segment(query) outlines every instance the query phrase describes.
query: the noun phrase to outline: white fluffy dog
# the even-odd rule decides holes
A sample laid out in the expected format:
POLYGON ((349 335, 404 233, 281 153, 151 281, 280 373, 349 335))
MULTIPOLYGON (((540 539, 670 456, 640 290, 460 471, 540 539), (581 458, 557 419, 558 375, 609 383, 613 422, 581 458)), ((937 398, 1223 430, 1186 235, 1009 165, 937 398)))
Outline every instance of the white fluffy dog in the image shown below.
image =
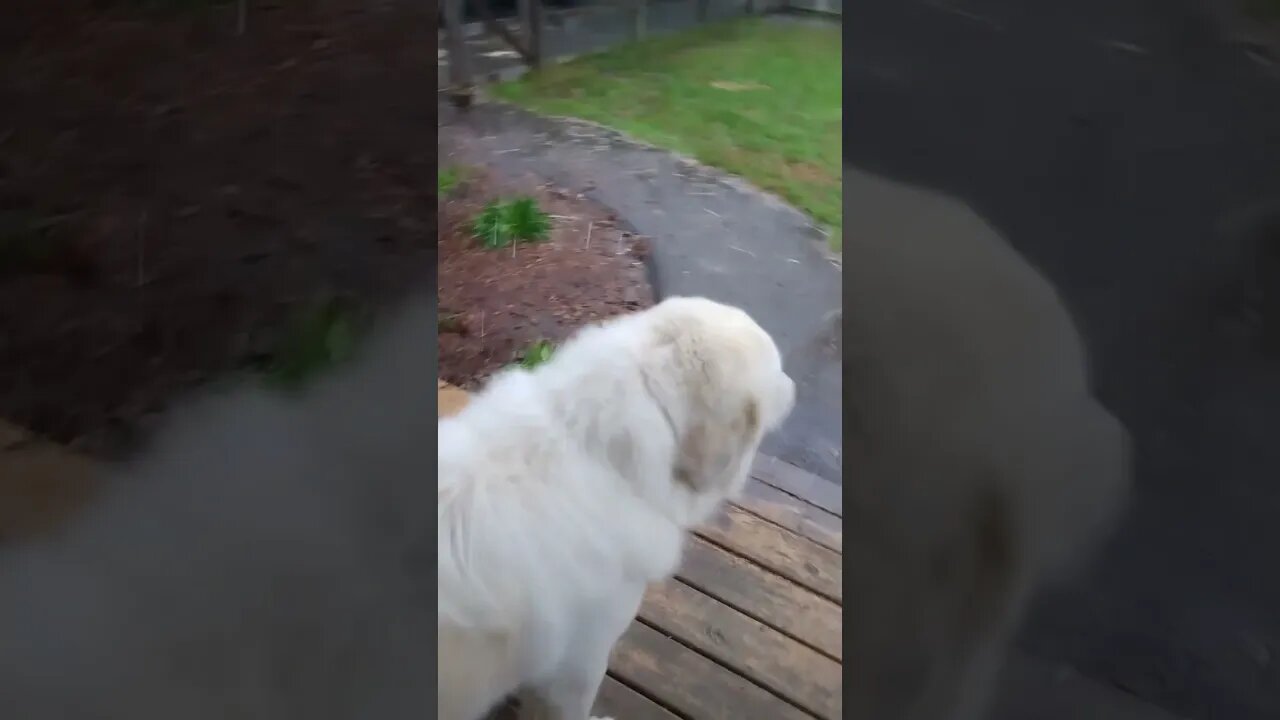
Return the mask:
POLYGON ((859 720, 947 720, 980 717, 1007 644, 1034 589, 1081 561, 1116 520, 1129 484, 1129 442, 1125 430, 1093 396, 1085 351, 1072 319, 1052 286, 970 209, 953 200, 845 168, 845 322, 850 341, 844 363, 845 456, 852 469, 846 483, 844 570, 855 609, 846 615, 845 663, 858 668, 846 686, 845 712, 859 720))
POLYGON ((300 398, 248 389, 211 399, 184 414, 143 459, 120 470, 106 494, 57 535, 28 545, 2 548, 0 568, 0 715, 27 720, 420 719, 431 716, 433 656, 430 485, 436 462, 429 438, 435 423, 435 313, 420 305, 371 341, 361 359, 300 398))
POLYGON ((515 370, 496 377, 458 416, 439 423, 438 568, 439 720, 476 720, 507 694, 521 688, 554 720, 587 720, 612 648, 636 613, 646 584, 666 578, 678 567, 685 530, 709 517, 721 501, 740 491, 762 435, 779 424, 792 407, 794 391, 772 339, 743 311, 700 298, 671 298, 650 309, 582 331, 560 349, 549 363, 530 372, 515 370))

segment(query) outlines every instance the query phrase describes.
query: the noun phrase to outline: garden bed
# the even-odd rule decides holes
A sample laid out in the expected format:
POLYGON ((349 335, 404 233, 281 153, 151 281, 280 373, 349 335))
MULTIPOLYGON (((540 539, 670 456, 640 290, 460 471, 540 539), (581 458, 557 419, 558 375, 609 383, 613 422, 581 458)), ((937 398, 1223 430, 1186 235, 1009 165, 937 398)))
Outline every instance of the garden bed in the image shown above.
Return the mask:
POLYGON ((474 165, 445 167, 446 186, 441 188, 439 284, 439 374, 442 379, 465 388, 474 388, 478 382, 504 367, 522 360, 531 365, 539 359, 530 353, 559 343, 580 326, 650 306, 654 301, 645 266, 646 241, 620 227, 610 210, 578 195, 551 186, 534 177, 499 177, 474 165), (488 204, 530 197, 550 222, 545 240, 486 248, 475 233, 474 222, 488 204))
POLYGON ((291 320, 308 314, 313 303, 374 310, 414 290, 427 291, 435 266, 434 101, 420 90, 433 43, 435 13, 419 3, 336 0, 311 3, 252 3, 245 34, 235 32, 235 4, 193 3, 167 13, 143 13, 138 3, 24 1, 0 37, 0 223, 0 416, 96 456, 114 456, 135 447, 139 432, 180 396, 218 377, 293 363, 284 371, 297 372, 300 350, 286 348, 291 320))

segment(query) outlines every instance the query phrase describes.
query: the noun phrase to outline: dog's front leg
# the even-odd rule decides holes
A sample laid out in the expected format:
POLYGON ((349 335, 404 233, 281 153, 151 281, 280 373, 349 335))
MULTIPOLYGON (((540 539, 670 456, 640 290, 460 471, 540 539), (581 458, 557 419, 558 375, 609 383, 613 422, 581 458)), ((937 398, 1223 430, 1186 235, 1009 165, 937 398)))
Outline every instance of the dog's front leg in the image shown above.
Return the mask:
POLYGON ((535 716, 540 720, 614 720, 610 718, 592 716, 591 711, 606 673, 609 657, 617 641, 636 616, 645 588, 642 583, 622 587, 612 601, 578 616, 581 620, 565 660, 554 677, 536 689, 538 698, 536 715, 527 716, 522 713, 521 720, 535 716))
POLYGON ((539 720, 611 720, 607 718, 596 718, 589 715, 606 671, 606 662, 600 662, 596 668, 578 667, 573 673, 567 674, 540 687, 537 691, 537 702, 529 708, 532 712, 523 710, 526 706, 522 704, 521 720, 529 720, 535 717, 539 720))

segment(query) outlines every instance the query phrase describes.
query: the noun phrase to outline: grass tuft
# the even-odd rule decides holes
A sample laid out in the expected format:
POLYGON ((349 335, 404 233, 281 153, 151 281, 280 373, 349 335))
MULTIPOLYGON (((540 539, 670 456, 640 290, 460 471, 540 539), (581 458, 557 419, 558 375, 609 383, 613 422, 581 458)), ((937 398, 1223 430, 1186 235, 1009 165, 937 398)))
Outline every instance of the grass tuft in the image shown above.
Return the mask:
POLYGON ((445 196, 454 191, 464 181, 464 173, 463 169, 457 166, 452 166, 438 169, 438 195, 445 196))
POLYGON ((517 362, 519 366, 527 370, 533 369, 549 361, 553 355, 556 347, 549 341, 545 340, 538 340, 528 346, 525 350, 520 353, 517 362))
POLYGON ((523 197, 503 202, 495 201, 488 204, 473 221, 473 234, 483 247, 490 249, 497 249, 520 243, 538 242, 547 239, 551 228, 549 216, 539 208, 535 200, 529 197, 523 197))

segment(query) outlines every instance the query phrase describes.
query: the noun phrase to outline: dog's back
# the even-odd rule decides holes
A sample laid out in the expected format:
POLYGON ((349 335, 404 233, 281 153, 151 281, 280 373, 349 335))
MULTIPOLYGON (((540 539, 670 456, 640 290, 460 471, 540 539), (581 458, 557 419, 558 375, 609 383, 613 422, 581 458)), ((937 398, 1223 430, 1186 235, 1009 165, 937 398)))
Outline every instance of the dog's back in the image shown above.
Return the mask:
POLYGON ((858 608, 846 616, 852 643, 846 647, 846 661, 862 669, 846 692, 853 717, 892 720, 970 717, 980 710, 1004 644, 1034 587, 1064 569, 1104 533, 1118 512, 1128 483, 1127 438, 1120 424, 1091 396, 1085 352, 1071 318, 1051 286, 974 213, 957 202, 845 168, 845 323, 850 339, 845 360, 846 457, 852 470, 844 489, 850 501, 845 546, 845 568, 858 608))

